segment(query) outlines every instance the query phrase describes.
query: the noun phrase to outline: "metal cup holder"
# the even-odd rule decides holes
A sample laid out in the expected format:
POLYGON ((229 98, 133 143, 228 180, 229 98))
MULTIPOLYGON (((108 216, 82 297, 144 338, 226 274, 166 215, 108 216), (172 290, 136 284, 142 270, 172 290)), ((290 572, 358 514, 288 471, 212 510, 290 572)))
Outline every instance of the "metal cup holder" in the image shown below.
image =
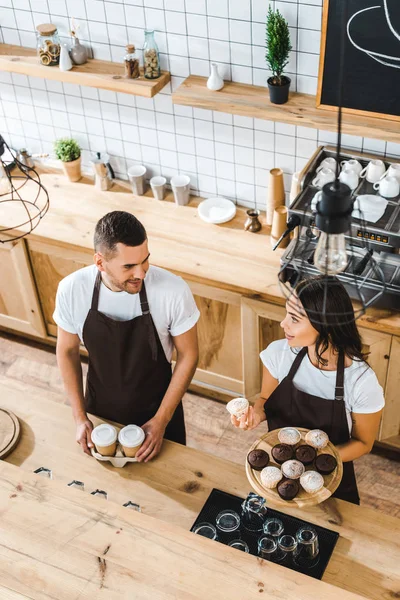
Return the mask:
POLYGON ((41 467, 35 470, 34 469, 34 473, 47 478, 52 479, 52 470, 45 467, 41 467))

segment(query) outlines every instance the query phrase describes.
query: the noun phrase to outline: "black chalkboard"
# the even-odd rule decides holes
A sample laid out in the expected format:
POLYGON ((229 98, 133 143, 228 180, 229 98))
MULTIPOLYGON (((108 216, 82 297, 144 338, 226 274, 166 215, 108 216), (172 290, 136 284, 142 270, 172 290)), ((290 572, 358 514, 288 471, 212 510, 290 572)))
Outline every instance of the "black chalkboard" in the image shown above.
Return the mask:
POLYGON ((317 105, 323 108, 338 107, 339 63, 340 39, 345 34, 345 61, 343 81, 343 94, 342 105, 346 112, 355 112, 378 117, 400 120, 400 0, 324 0, 321 52, 317 105), (347 6, 346 30, 343 32, 342 22, 343 8, 347 6))

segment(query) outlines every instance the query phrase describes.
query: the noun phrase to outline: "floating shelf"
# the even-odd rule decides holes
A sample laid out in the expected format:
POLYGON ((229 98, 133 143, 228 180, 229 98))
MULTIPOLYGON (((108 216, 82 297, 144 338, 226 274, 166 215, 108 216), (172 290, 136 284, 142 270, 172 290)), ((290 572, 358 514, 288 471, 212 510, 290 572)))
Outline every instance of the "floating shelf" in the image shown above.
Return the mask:
MULTIPOLYGON (((282 105, 270 104, 268 88, 232 82, 225 82, 224 88, 217 92, 209 91, 206 85, 207 78, 190 75, 172 95, 173 103, 183 105, 250 117, 331 131, 337 131, 337 111, 327 110, 316 108, 316 96, 297 93, 291 93, 288 103, 282 105)), ((343 114, 343 133, 400 143, 400 127, 398 122, 389 120, 366 116, 343 114)))
POLYGON ((0 70, 28 75, 53 80, 130 94, 150 98, 157 94, 170 80, 170 73, 163 70, 160 78, 153 80, 144 79, 142 70, 140 79, 125 79, 124 74, 124 65, 115 62, 91 59, 84 65, 75 66, 69 71, 61 71, 57 66, 49 67, 39 64, 35 49, 5 44, 0 44, 0 70))

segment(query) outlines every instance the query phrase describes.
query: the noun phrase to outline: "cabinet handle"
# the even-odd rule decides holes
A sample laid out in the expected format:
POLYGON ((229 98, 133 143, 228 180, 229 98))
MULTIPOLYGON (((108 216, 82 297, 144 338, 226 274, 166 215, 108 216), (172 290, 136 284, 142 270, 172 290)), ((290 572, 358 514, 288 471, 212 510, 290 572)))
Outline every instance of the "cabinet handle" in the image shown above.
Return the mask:
POLYGON ((384 359, 389 360, 390 359, 390 355, 385 354, 384 357, 384 359))

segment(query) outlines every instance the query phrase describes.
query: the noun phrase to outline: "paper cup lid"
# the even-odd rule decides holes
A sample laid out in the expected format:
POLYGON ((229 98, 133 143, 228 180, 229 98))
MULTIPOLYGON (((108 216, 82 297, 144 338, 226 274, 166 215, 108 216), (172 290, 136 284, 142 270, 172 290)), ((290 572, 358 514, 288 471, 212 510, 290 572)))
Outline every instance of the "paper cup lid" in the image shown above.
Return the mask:
POLYGON ((118 437, 118 440, 121 445, 128 447, 135 447, 139 445, 143 442, 145 438, 145 434, 143 430, 139 426, 133 425, 129 425, 120 430, 118 437))
POLYGON ((108 446, 116 442, 117 438, 117 431, 115 427, 111 425, 107 424, 101 424, 93 429, 91 436, 93 443, 100 446, 108 446))

